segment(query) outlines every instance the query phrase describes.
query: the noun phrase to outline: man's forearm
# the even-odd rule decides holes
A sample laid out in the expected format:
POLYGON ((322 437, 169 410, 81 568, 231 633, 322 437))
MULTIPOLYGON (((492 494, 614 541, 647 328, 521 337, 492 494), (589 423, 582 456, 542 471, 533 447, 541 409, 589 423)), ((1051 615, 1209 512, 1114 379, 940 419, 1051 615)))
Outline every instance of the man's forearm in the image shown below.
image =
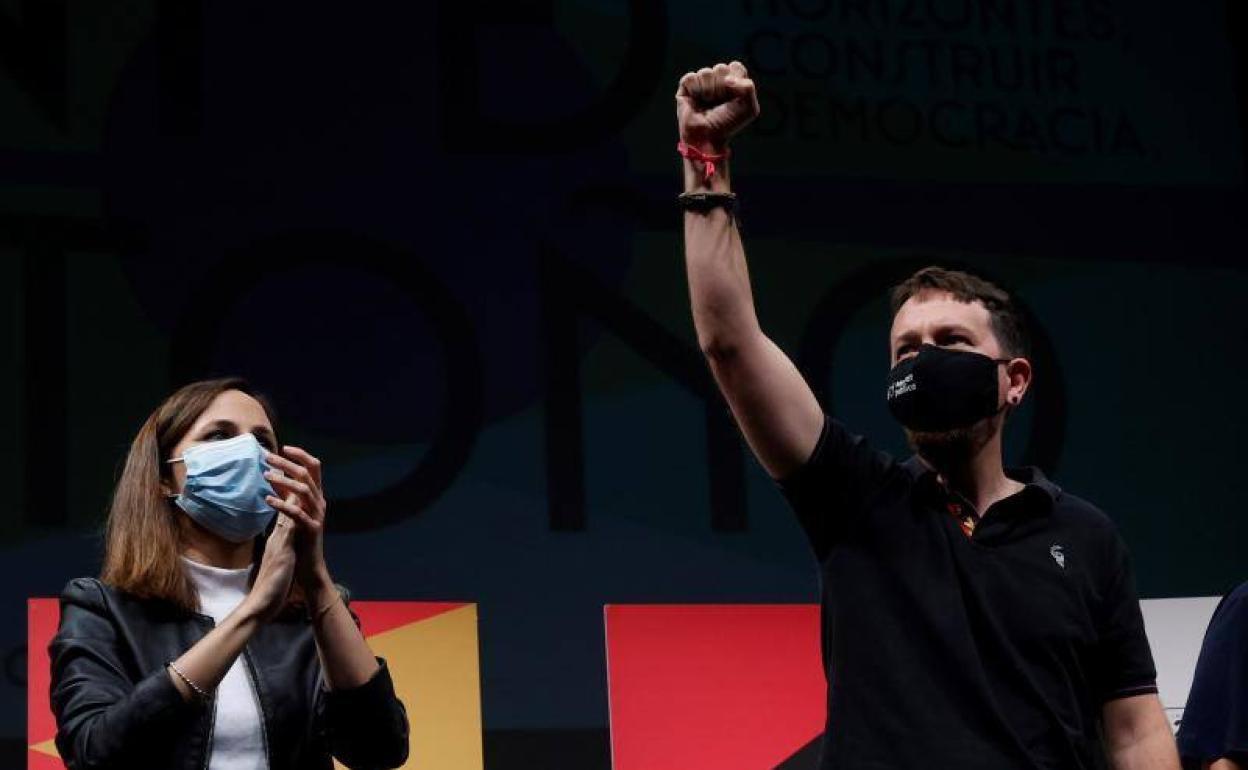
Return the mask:
MULTIPOLYGON (((693 317, 700 347, 711 357, 725 357, 759 328, 754 306, 743 245, 731 215, 725 209, 717 207, 705 212, 686 211, 684 217, 685 254, 693 317)), ((684 160, 685 191, 698 192, 727 192, 731 190, 727 161, 716 164, 715 173, 707 181, 700 163, 684 160)))
POLYGON ((1111 700, 1103 708, 1103 720, 1106 748, 1113 770, 1181 770, 1174 737, 1160 700, 1156 694, 1142 694, 1111 700))
POLYGON ((1161 729, 1155 730, 1133 742, 1119 747, 1111 752, 1111 765, 1114 770, 1180 770, 1180 764, 1173 736, 1166 724, 1161 729))

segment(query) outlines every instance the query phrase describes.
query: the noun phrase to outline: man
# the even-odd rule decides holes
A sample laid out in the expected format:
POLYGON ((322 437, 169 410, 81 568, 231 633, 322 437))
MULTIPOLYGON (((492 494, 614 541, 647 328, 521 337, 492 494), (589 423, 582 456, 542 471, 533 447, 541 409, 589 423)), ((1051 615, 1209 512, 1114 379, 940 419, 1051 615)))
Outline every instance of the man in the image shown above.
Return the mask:
POLYGON ((1092 505, 1064 492, 1033 469, 1006 472, 1003 468, 1001 434, 1006 415, 1020 403, 1033 379, 1023 322, 1005 293, 973 275, 932 268, 919 272, 895 290, 888 400, 918 454, 898 463, 826 416, 792 362, 761 330, 754 309, 743 247, 733 221, 727 141, 760 113, 754 86, 742 64, 735 62, 684 75, 675 98, 683 157, 686 257, 693 315, 700 345, 750 447, 790 500, 821 563, 823 654, 830 688, 821 767, 860 770, 927 768, 962 770, 1061 769, 1178 770, 1174 741, 1156 693, 1155 675, 1125 547, 1109 519, 1092 505))

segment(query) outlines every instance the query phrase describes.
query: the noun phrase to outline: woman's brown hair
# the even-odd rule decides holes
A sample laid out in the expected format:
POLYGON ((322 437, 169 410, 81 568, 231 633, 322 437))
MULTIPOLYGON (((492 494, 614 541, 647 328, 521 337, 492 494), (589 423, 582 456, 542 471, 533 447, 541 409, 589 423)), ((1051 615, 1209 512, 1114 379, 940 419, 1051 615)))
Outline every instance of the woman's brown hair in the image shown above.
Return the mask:
MULTIPOLYGON (((197 593, 179 558, 182 548, 182 517, 172 503, 162 482, 169 484, 172 480, 167 461, 172 450, 217 397, 226 391, 239 391, 257 399, 276 430, 276 416, 269 402, 242 378, 230 377, 193 382, 179 389, 158 406, 143 424, 132 443, 115 489, 105 530, 105 550, 101 581, 111 586, 142 598, 166 600, 187 611, 194 612, 199 610, 197 593)), ((258 566, 263 542, 258 540, 255 561, 258 566)))

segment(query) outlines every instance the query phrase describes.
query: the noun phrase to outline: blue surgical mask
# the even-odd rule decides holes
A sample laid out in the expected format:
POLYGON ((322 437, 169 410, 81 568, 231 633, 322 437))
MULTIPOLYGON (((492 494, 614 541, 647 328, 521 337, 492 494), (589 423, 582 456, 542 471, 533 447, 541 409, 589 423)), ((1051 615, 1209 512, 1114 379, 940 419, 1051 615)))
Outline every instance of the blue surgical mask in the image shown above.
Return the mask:
POLYGON ((187 449, 181 457, 168 462, 185 462, 186 477, 181 494, 176 496, 175 503, 195 521, 226 540, 237 543, 244 542, 261 534, 272 520, 276 512, 265 500, 267 495, 274 495, 273 489, 263 474, 269 467, 264 458, 265 451, 252 433, 243 433, 231 439, 200 444, 187 449))

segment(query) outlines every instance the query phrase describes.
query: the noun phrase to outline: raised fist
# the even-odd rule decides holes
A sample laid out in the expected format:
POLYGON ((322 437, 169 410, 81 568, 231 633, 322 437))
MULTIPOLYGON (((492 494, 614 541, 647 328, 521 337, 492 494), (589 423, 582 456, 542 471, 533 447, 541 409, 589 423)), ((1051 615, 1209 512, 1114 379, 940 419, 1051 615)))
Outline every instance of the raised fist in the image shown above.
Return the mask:
POLYGON ((679 135, 685 143, 703 150, 722 150, 730 138, 748 125, 760 112, 755 86, 743 64, 735 61, 728 64, 719 63, 713 67, 687 73, 681 79, 675 96, 679 135))

